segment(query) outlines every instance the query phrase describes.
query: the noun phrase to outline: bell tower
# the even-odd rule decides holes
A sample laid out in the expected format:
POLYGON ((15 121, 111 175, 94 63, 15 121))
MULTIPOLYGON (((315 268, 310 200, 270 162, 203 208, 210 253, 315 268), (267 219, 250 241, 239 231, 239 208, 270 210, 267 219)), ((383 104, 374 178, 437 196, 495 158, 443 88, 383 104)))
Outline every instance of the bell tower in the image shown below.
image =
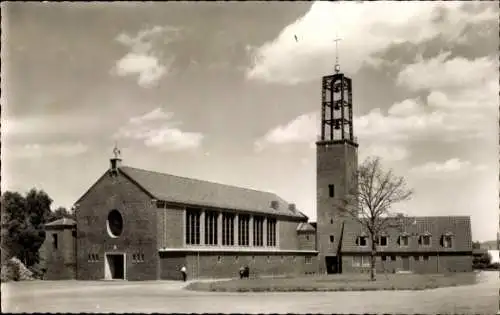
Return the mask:
POLYGON ((352 80, 341 72, 337 54, 334 74, 322 77, 321 133, 316 143, 317 155, 317 243, 319 254, 319 273, 334 273, 341 272, 341 258, 338 254, 340 248, 339 243, 341 236, 341 229, 344 216, 336 207, 339 201, 348 194, 351 188, 355 187, 356 183, 354 176, 357 169, 358 159, 357 149, 358 145, 357 140, 354 136, 353 123, 352 80))

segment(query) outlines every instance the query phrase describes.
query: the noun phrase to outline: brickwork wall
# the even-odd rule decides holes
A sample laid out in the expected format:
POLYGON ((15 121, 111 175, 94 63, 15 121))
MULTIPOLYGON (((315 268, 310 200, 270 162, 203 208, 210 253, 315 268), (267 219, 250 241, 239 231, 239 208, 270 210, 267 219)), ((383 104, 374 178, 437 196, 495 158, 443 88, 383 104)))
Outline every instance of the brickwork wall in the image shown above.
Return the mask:
POLYGON ((78 232, 77 257, 78 279, 87 280, 96 280, 104 278, 104 261, 105 253, 125 253, 127 270, 126 274, 127 280, 151 280, 157 278, 158 266, 156 211, 156 206, 152 205, 151 198, 136 185, 122 175, 114 178, 107 174, 102 177, 98 181, 79 202, 76 212, 78 232), (106 223, 109 212, 116 208, 122 215, 124 225, 123 232, 117 239, 109 236, 106 223), (145 261, 138 263, 133 263, 132 258, 134 253, 142 253, 145 261), (98 254, 100 259, 96 262, 89 262, 88 254, 98 254))
POLYGON ((46 233, 46 237, 41 249, 41 259, 46 269, 45 279, 50 280, 61 280, 76 279, 76 261, 75 244, 76 240, 72 234, 72 227, 65 228, 47 229, 46 233), (58 248, 55 250, 53 243, 53 234, 57 235, 58 248))
POLYGON ((340 238, 340 229, 338 224, 332 224, 330 220, 339 221, 339 214, 336 208, 339 199, 349 192, 349 186, 356 184, 352 181, 353 175, 357 168, 357 148, 348 144, 335 144, 331 145, 317 145, 317 188, 317 246, 320 253, 319 258, 319 269, 321 273, 326 271, 325 261, 324 257, 329 254, 333 256, 336 252, 338 241, 340 238), (334 184, 335 198, 329 197, 329 185, 334 184), (334 243, 330 242, 330 235, 334 235, 334 243))
POLYGON ((303 232, 299 232, 298 231, 297 236, 299 247, 300 250, 316 250, 315 238, 316 238, 315 232, 311 231, 305 231, 303 232))
MULTIPOLYGON (((200 254, 194 253, 187 253, 185 260, 188 273, 188 278, 232 278, 239 277, 239 269, 243 266, 249 266, 251 277, 291 275, 298 275, 315 272, 317 268, 317 260, 315 255, 310 255, 310 263, 305 263, 305 254, 287 254, 257 253, 206 253, 200 252, 200 254)), ((180 279, 181 275, 179 271, 184 259, 181 254, 161 253, 162 279, 180 279)))
POLYGON ((300 222, 294 221, 285 221, 279 218, 277 221, 278 228, 277 226, 277 242, 279 242, 279 249, 293 249, 295 250, 299 248, 299 243, 297 235, 297 228, 300 222))
POLYGON ((182 208, 172 207, 168 207, 164 209, 157 209, 157 219, 158 245, 159 249, 162 248, 180 248, 184 246, 184 235, 185 221, 184 223, 185 210, 182 208))
MULTIPOLYGON (((409 256, 409 270, 415 273, 431 273, 454 272, 472 272, 472 255, 465 255, 457 256, 453 255, 449 256, 439 256, 435 255, 429 255, 428 260, 424 261, 421 255, 418 261, 413 256, 409 256)), ((396 260, 392 261, 390 256, 386 256, 386 261, 382 261, 380 256, 376 256, 376 267, 377 273, 381 273, 385 272, 390 273, 403 269, 403 261, 401 255, 395 255, 396 260)), ((357 267, 353 266, 353 256, 344 254, 342 257, 343 271, 347 273, 352 272, 369 272, 370 267, 357 267)))

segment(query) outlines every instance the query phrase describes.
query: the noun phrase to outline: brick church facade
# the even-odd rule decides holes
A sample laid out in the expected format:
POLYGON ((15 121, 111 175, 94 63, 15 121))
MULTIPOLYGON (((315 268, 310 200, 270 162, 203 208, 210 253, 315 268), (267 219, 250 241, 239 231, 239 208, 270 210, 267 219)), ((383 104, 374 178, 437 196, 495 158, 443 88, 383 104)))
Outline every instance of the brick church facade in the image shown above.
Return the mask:
MULTIPOLYGON (((337 70, 333 75, 323 77, 321 135, 317 142, 317 222, 308 223, 308 218, 292 204, 272 193, 253 190, 144 170, 122 165, 119 157, 111 158, 111 166, 75 204, 76 222, 47 229, 47 238, 44 252, 48 265, 59 268, 75 268, 66 272, 48 272, 48 278, 75 278, 81 280, 118 279, 135 280, 181 279, 180 267, 186 266, 189 278, 236 277, 241 266, 249 266, 251 276, 268 276, 358 272, 369 270, 369 241, 366 232, 353 220, 339 215, 334 206, 355 183, 352 179, 358 164, 358 144, 353 132, 352 95, 352 81, 337 70), (75 259, 67 258, 68 264, 57 251, 63 250, 52 242, 56 239, 75 259)), ((470 217, 399 217, 380 239, 376 263, 378 272, 392 272, 403 271, 428 273, 472 271, 472 242, 470 217)))

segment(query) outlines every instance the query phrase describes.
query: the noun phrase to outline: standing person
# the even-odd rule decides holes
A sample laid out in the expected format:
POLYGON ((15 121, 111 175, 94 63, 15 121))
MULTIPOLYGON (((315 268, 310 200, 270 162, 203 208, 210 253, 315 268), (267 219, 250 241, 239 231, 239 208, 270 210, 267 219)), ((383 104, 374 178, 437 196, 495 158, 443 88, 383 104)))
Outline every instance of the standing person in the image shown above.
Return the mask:
POLYGON ((187 274, 186 267, 183 265, 181 269, 181 272, 183 277, 183 281, 185 282, 187 277, 187 274))

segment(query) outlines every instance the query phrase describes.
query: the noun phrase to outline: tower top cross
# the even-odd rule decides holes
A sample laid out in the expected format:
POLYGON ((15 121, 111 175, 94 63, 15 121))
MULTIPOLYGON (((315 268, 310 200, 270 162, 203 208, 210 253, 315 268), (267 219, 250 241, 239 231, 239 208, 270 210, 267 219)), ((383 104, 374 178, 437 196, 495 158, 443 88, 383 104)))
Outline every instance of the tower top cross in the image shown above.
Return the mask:
POLYGON ((337 36, 336 37, 334 40, 335 42, 335 72, 338 73, 340 72, 339 56, 338 49, 338 42, 342 40, 342 39, 337 36))

